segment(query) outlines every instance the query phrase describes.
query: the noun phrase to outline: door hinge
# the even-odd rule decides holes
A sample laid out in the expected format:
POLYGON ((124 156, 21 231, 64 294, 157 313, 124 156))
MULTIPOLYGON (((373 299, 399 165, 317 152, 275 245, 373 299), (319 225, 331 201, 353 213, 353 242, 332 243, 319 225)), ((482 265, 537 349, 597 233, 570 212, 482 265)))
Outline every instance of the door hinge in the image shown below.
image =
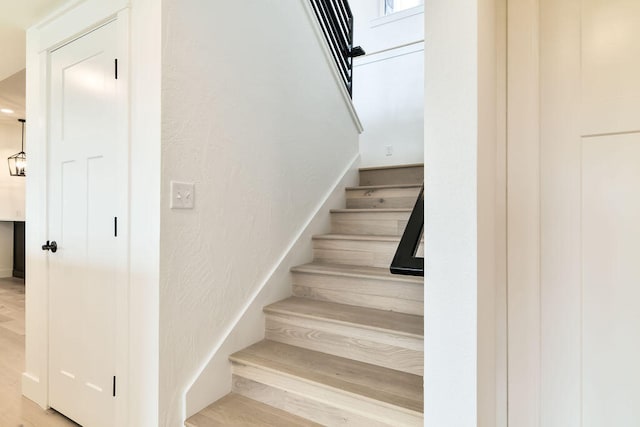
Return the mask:
POLYGON ((113 376, 113 397, 117 396, 116 395, 116 376, 113 376))
POLYGON ((114 236, 117 237, 118 233, 118 218, 116 217, 114 217, 114 236))
POLYGON ((115 78, 116 79, 118 79, 118 59, 116 59, 118 58, 114 59, 115 78))

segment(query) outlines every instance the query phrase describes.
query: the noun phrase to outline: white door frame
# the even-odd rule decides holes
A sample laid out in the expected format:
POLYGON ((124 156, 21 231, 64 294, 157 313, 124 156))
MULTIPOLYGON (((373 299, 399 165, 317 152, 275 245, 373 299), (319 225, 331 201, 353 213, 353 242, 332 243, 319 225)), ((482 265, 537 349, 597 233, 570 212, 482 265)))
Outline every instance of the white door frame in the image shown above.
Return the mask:
MULTIPOLYGON (((39 25, 35 26, 28 31, 27 58, 27 125, 31 136, 28 140, 29 162, 27 201, 27 250, 26 323, 26 357, 22 385, 23 394, 44 408, 49 406, 48 386, 49 370, 48 364, 49 330, 47 253, 40 250, 43 241, 47 240, 48 219, 47 214, 47 165, 49 85, 49 55, 51 51, 110 21, 117 21, 119 82, 118 97, 119 122, 118 136, 127 142, 118 156, 118 163, 126 165, 126 172, 117 177, 119 188, 129 188, 129 99, 128 95, 129 15, 128 2, 124 0, 93 0, 79 1, 75 0, 62 7, 39 25)), ((115 425, 128 425, 128 398, 127 387, 129 375, 129 285, 128 281, 129 257, 128 244, 124 243, 118 259, 117 310, 116 342, 119 349, 116 364, 116 373, 120 386, 117 392, 115 425)), ((128 242, 129 204, 129 195, 127 190, 119 198, 120 210, 118 232, 124 242, 128 242)))
POLYGON ((539 16, 539 0, 508 0, 507 31, 508 46, 507 59, 507 216, 508 332, 508 425, 515 426, 540 426, 541 378, 541 285, 540 274, 541 256, 540 133, 540 127, 539 16))

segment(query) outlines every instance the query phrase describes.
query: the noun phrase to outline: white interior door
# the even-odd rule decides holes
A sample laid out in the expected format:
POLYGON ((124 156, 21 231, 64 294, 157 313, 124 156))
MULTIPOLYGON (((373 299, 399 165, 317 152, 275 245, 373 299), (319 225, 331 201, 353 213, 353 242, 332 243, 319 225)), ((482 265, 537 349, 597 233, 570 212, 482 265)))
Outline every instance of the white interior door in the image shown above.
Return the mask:
POLYGON ((540 426, 640 427, 640 210, 640 0, 540 0, 540 105, 541 241, 540 343, 541 347, 540 426))
POLYGON ((127 189, 118 188, 123 167, 117 156, 123 142, 118 132, 118 82, 116 78, 117 26, 115 20, 61 47, 50 54, 50 100, 48 193, 49 207, 48 238, 57 243, 57 252, 49 254, 49 352, 49 405, 84 426, 113 426, 115 413, 115 385, 117 346, 116 338, 118 243, 116 219, 119 208, 119 195, 127 189))

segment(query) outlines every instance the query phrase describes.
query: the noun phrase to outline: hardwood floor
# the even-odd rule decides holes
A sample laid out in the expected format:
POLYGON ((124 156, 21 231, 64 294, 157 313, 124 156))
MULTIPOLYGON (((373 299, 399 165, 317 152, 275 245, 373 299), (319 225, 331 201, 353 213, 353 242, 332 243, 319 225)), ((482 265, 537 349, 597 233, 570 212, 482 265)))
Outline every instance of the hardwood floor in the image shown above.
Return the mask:
POLYGON ((24 317, 25 309, 24 280, 8 278, 0 278, 0 427, 54 427, 77 426, 79 425, 53 410, 42 410, 38 405, 21 395, 21 377, 24 367, 24 348, 25 338, 24 317))

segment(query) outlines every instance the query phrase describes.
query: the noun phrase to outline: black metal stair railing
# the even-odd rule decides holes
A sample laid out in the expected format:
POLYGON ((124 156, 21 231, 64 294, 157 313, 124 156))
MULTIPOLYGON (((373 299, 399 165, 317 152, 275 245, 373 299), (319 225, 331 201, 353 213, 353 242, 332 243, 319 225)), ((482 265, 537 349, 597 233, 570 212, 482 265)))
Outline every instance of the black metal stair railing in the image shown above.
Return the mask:
POLYGON ((419 276, 424 276, 424 258, 415 256, 422 238, 424 226, 424 185, 421 190, 402 237, 390 267, 391 274, 395 274, 419 276))
POLYGON ((319 22, 345 86, 350 96, 352 96, 353 82, 353 58, 365 54, 364 50, 359 46, 353 47, 353 16, 347 0, 310 0, 312 7, 319 22))

